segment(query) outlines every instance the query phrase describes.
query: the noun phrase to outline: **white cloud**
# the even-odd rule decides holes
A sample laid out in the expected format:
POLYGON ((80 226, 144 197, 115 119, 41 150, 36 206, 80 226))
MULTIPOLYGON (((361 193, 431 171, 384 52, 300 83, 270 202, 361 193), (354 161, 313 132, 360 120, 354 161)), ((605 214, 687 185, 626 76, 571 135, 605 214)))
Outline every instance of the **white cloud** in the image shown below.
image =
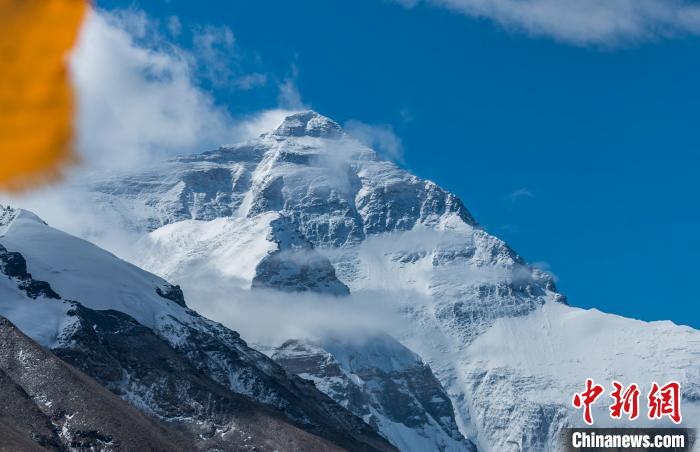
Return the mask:
MULTIPOLYGON (((348 297, 339 298, 311 293, 287 293, 278 291, 241 289, 228 281, 212 276, 197 279, 191 278, 170 281, 183 287, 188 306, 205 316, 216 320, 240 333, 245 339, 259 345, 278 346, 289 338, 306 339, 316 339, 330 331, 336 334, 350 334, 359 330, 372 330, 396 334, 407 329, 406 323, 397 313, 397 299, 405 295, 399 291, 388 293, 377 291, 361 291, 348 297)), ((411 297, 415 299, 417 294, 410 292, 402 300, 411 297)))
POLYGON ((231 65, 235 52, 235 38, 231 29, 225 26, 221 27, 216 27, 208 25, 204 26, 195 27, 194 31, 193 40, 194 49, 197 59, 200 72, 216 86, 223 87, 230 84, 234 76, 234 72, 231 65))
POLYGON ((169 16, 167 23, 168 31, 172 37, 177 37, 181 34, 182 30, 182 26, 181 22, 177 16, 169 16))
POLYGON ((509 198, 512 204, 522 199, 530 198, 534 198, 534 193, 531 191, 525 188, 520 188, 510 193, 509 198))
POLYGON ((224 51, 232 48, 235 42, 235 38, 231 29, 226 26, 219 27, 208 25, 200 27, 194 38, 194 42, 200 56, 206 59, 210 57, 217 56, 220 51, 224 51))
POLYGON ((118 12, 95 11, 90 13, 71 61, 72 74, 78 102, 76 129, 80 164, 67 172, 67 180, 60 184, 12 196, 0 192, 0 202, 32 210, 51 224, 70 233, 95 240, 112 251, 125 250, 133 240, 107 212, 102 211, 83 190, 82 182, 93 173, 101 174, 121 170, 132 170, 177 154, 204 151, 255 137, 275 127, 294 111, 276 108, 233 118, 224 107, 217 105, 214 98, 198 86, 197 55, 185 51, 158 34, 158 25, 141 11, 127 10, 118 12))
POLYGON ((270 131, 279 126, 286 117, 300 111, 289 109, 278 108, 264 111, 249 115, 237 122, 233 130, 233 134, 237 140, 241 141, 258 137, 263 133, 270 131))
POLYGON ((395 133, 391 125, 386 124, 370 125, 357 120, 350 120, 345 123, 344 127, 347 132, 355 138, 367 146, 371 147, 384 157, 399 162, 403 162, 403 147, 400 139, 395 133))
POLYGON ((155 39, 155 33, 156 29, 146 15, 144 11, 131 8, 126 9, 122 9, 112 10, 109 14, 103 13, 100 15, 109 21, 112 25, 117 26, 126 32, 134 38, 139 39, 145 39, 149 34, 151 39, 155 39))
POLYGON ((189 54, 174 46, 146 46, 136 42, 135 37, 144 37, 149 23, 143 14, 120 15, 94 11, 88 18, 72 60, 72 71, 78 99, 77 145, 88 166, 99 168, 125 168, 140 164, 153 158, 215 146, 231 139, 232 120, 226 110, 216 105, 213 98, 197 86, 192 74, 189 54))
POLYGON ((580 45, 599 45, 608 46, 683 34, 700 34, 700 5, 693 2, 682 0, 395 0, 407 7, 412 7, 421 2, 441 6, 472 17, 490 19, 507 28, 523 31, 534 35, 547 36, 558 40, 580 45))
POLYGON ((289 78, 279 85, 278 103, 281 107, 289 109, 300 110, 305 109, 306 107, 303 101, 300 93, 293 78, 289 78))
POLYGON ((251 74, 246 74, 237 78, 234 83, 237 87, 242 90, 249 90, 254 88, 263 86, 267 84, 267 75, 262 73, 249 73, 251 74))
POLYGON ((536 270, 548 275, 552 278, 555 283, 559 282, 559 277, 552 271, 551 266, 548 262, 544 261, 537 261, 539 262, 534 262, 530 264, 532 268, 536 269, 536 270))
POLYGON ((296 65, 292 63, 291 70, 291 74, 282 82, 278 84, 279 93, 277 101, 279 106, 282 108, 290 110, 304 110, 310 107, 304 103, 300 92, 296 84, 296 80, 298 76, 298 69, 296 65))

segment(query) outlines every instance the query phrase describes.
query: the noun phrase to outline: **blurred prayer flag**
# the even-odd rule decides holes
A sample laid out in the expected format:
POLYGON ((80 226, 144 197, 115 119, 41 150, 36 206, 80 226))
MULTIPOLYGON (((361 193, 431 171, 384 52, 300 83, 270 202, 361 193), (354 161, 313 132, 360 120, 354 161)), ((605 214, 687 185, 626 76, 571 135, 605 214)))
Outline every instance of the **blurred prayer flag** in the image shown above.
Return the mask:
POLYGON ((0 0, 0 157, 0 190, 20 190, 56 179, 60 174, 61 167, 74 159, 73 144, 74 99, 68 69, 68 56, 77 39, 88 5, 87 0, 0 0))

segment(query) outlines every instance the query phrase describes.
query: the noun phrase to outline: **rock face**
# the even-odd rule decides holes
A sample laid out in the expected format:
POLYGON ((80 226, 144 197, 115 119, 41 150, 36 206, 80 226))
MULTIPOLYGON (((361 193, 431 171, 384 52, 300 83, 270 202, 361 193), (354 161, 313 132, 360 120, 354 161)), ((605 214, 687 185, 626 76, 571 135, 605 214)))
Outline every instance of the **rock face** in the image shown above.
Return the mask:
MULTIPOLYGON (((138 173, 105 178, 88 186, 95 202, 105 213, 116 212, 116 222, 129 232, 143 234, 137 264, 187 288, 206 278, 210 289, 221 288, 222 293, 206 295, 226 299, 229 289, 273 288, 296 292, 334 293, 348 287, 347 304, 370 297, 401 320, 387 323, 409 325, 391 333, 426 362, 452 401, 460 431, 484 451, 556 450, 559 429, 581 423, 580 414, 571 410, 570 399, 588 377, 604 382, 613 380, 640 382, 679 380, 684 388, 685 423, 700 427, 700 409, 697 404, 700 344, 699 331, 662 322, 646 323, 569 307, 549 275, 529 265, 505 243, 484 230, 455 195, 378 157, 375 152, 348 136, 334 121, 310 111, 287 117, 279 127, 255 140, 201 154, 177 158, 138 173), (297 251, 286 254, 274 231, 277 220, 298 235, 304 258, 299 265, 297 251)), ((237 316, 222 310, 218 319, 236 327, 237 316)))
MULTIPOLYGON (((305 427, 348 447, 359 447, 352 437, 341 437, 331 428, 298 424, 289 421, 284 413, 264 407, 249 398, 233 392, 225 385, 214 380, 200 362, 195 348, 195 356, 185 356, 132 318, 116 311, 93 311, 77 305, 67 314, 77 317, 72 327, 64 331, 53 350, 63 360, 81 368, 104 386, 145 412, 167 421, 188 433, 188 437, 195 438, 199 448, 207 449, 211 448, 254 447, 264 450, 338 450, 332 441, 325 441, 302 430, 305 427)), ((290 406, 286 412, 298 417, 304 414, 303 409, 292 410, 290 406)), ((313 406, 313 402, 305 401, 307 410, 313 406)), ((220 344, 209 344, 215 351, 220 344)), ((217 352, 226 353, 226 349, 219 348, 217 352)), ((183 337, 185 342, 192 337, 183 337)), ((314 402, 325 403, 318 399, 314 402)))
POLYGON ((0 450, 15 451, 116 450, 158 450, 162 451, 183 450, 193 447, 192 443, 173 430, 159 424, 117 397, 84 374, 68 365, 23 334, 7 319, 0 317, 0 450))
POLYGON ((44 281, 38 281, 32 278, 32 275, 27 272, 26 261, 20 253, 13 252, 9 252, 0 244, 0 271, 8 277, 16 280, 19 289, 26 293, 29 298, 35 299, 41 297, 52 299, 58 299, 61 297, 53 291, 48 283, 44 281))
POLYGON ((341 296, 350 294, 348 287, 337 279, 335 270, 328 258, 314 250, 313 245, 302 237, 291 222, 283 216, 269 223, 271 229, 268 240, 277 244, 277 249, 266 256, 257 264, 251 288, 263 288, 274 289, 292 292, 302 292, 309 291, 317 293, 341 296))
MULTIPOLYGON (((248 347, 238 334, 187 309, 180 289, 139 269, 88 243, 51 228, 28 212, 16 211, 6 226, 0 241, 0 314, 10 319, 31 337, 123 399, 179 431, 201 450, 253 448, 260 450, 393 450, 391 446, 362 421, 321 393, 310 383, 288 374, 272 360, 248 347)), ((52 371, 37 369, 49 382, 52 371)), ((163 450, 189 450, 185 448, 164 446, 163 450)), ((16 380, 6 369, 13 369, 11 363, 1 369, 16 380)), ((124 447, 129 450, 141 450, 137 447, 124 447)), ((102 419, 108 425, 115 420, 102 419)))
POLYGON ((444 451, 475 450, 472 444, 462 436, 455 421, 454 411, 449 398, 429 368, 418 357, 389 336, 381 334, 369 334, 362 337, 347 338, 343 340, 333 338, 314 343, 292 340, 285 343, 273 352, 272 358, 290 372, 312 381, 322 391, 373 426, 398 448, 405 451, 440 450, 444 451))

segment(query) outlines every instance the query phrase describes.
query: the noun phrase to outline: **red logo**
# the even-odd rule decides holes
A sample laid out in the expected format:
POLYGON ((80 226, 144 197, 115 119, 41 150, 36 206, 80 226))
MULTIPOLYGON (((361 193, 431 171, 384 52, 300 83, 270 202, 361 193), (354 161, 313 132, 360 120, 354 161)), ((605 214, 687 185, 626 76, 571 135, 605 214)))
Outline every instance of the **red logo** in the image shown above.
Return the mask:
POLYGON ((623 385, 617 381, 613 381, 612 384, 615 389, 610 394, 614 401, 609 408, 611 417, 615 419, 620 419, 623 413, 627 414, 629 419, 632 420, 636 419, 639 415, 639 398, 640 392, 638 387, 635 383, 631 384, 625 389, 623 385))
POLYGON ((584 409, 584 421, 589 425, 593 424, 591 409, 591 407, 604 391, 603 385, 595 385, 592 379, 588 378, 586 381, 586 390, 583 392, 574 394, 572 403, 575 408, 579 409, 583 407, 584 409))
MULTIPOLYGON (((680 405, 681 394, 679 382, 672 381, 661 387, 654 381, 648 394, 648 416, 649 420, 661 419, 666 416, 678 425, 682 420, 680 405)), ((638 385, 633 383, 626 387, 618 381, 612 381, 613 390, 609 393, 613 401, 609 408, 611 419, 621 419, 625 414, 629 420, 637 419, 640 412, 639 405, 640 389, 638 385)), ((591 408, 605 391, 604 387, 594 383, 593 379, 587 378, 584 392, 574 394, 572 401, 574 408, 583 410, 583 419, 586 424, 593 425, 592 409, 591 408)))
POLYGON ((674 423, 679 424, 682 419, 680 411, 680 383, 672 381, 661 388, 655 381, 648 395, 649 419, 660 419, 664 416, 668 416, 674 423))

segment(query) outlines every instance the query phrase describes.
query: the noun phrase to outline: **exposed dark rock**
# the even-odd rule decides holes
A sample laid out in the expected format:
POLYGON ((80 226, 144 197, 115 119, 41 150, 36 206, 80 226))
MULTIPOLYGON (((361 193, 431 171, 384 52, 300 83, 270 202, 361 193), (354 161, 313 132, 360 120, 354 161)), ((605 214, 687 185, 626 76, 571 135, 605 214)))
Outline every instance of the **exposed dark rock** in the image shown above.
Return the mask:
POLYGON ((472 443, 464 438, 457 427, 454 410, 449 398, 429 367, 414 354, 389 336, 381 334, 371 334, 366 337, 343 340, 333 339, 315 343, 292 340, 286 342, 273 353, 272 358, 289 371, 312 381, 325 393, 373 426, 396 445, 409 444, 416 438, 431 438, 437 451, 446 448, 470 451, 475 449, 472 443), (394 425, 399 425, 408 430, 413 430, 412 437, 394 425))
MULTIPOLYGON (((114 311, 93 311, 77 304, 70 312, 78 321, 59 338, 59 346, 53 350, 59 357, 76 366, 105 386, 142 410, 178 427, 196 440, 199 447, 215 444, 228 448, 243 445, 254 446, 262 450, 269 448, 284 450, 291 444, 299 444, 290 450, 329 450, 339 445, 354 450, 388 450, 390 445, 384 444, 359 418, 355 421, 331 400, 324 401, 320 395, 300 381, 295 384, 280 368, 274 376, 262 373, 242 360, 233 349, 194 329, 177 331, 182 347, 177 349, 125 314, 114 311), (215 365, 221 360, 211 360, 208 355, 227 355, 227 360, 237 372, 246 373, 259 386, 257 397, 271 396, 268 387, 275 387, 279 398, 285 397, 287 408, 282 412, 230 391, 230 371, 215 365), (261 423, 279 432, 280 437, 271 437, 259 428, 261 423), (282 386, 277 380, 289 382, 289 387, 282 386), (318 412, 319 407, 326 407, 324 412, 318 412)), ((229 340, 240 341, 236 335, 229 340)))
POLYGON ((140 450, 167 451, 192 450, 193 444, 174 431, 149 418, 101 386, 89 377, 62 361, 19 331, 7 319, 0 317, 0 450, 16 451, 35 450, 65 451, 70 450, 140 450))
POLYGON ((27 266, 24 257, 19 252, 9 252, 5 247, 0 244, 0 273, 4 273, 8 278, 13 278, 17 281, 19 289, 25 292, 30 298, 35 299, 40 296, 52 299, 60 299, 60 297, 50 286, 47 282, 34 280, 31 274, 27 272, 27 266))
POLYGON ((0 438, 6 438, 0 441, 0 450, 39 450, 44 449, 54 451, 62 451, 66 450, 55 429, 48 418, 22 387, 16 384, 4 371, 0 369, 0 438))
POLYGON ((183 292, 179 285, 171 285, 169 284, 161 288, 160 287, 156 288, 156 293, 160 296, 166 299, 170 300, 183 307, 187 307, 184 296, 183 292))
POLYGON ((303 292, 308 291, 342 296, 350 293, 349 288, 338 279, 334 267, 327 258, 314 249, 313 245, 305 239, 287 217, 281 217, 271 222, 271 232, 268 239, 276 243, 279 248, 261 260, 256 269, 256 274, 252 282, 252 288, 267 288, 281 290, 289 292, 303 292))
POLYGON ((278 128, 274 130, 273 134, 282 137, 300 137, 304 136, 330 138, 334 138, 339 136, 343 133, 341 127, 335 122, 313 111, 307 111, 288 116, 278 128))

